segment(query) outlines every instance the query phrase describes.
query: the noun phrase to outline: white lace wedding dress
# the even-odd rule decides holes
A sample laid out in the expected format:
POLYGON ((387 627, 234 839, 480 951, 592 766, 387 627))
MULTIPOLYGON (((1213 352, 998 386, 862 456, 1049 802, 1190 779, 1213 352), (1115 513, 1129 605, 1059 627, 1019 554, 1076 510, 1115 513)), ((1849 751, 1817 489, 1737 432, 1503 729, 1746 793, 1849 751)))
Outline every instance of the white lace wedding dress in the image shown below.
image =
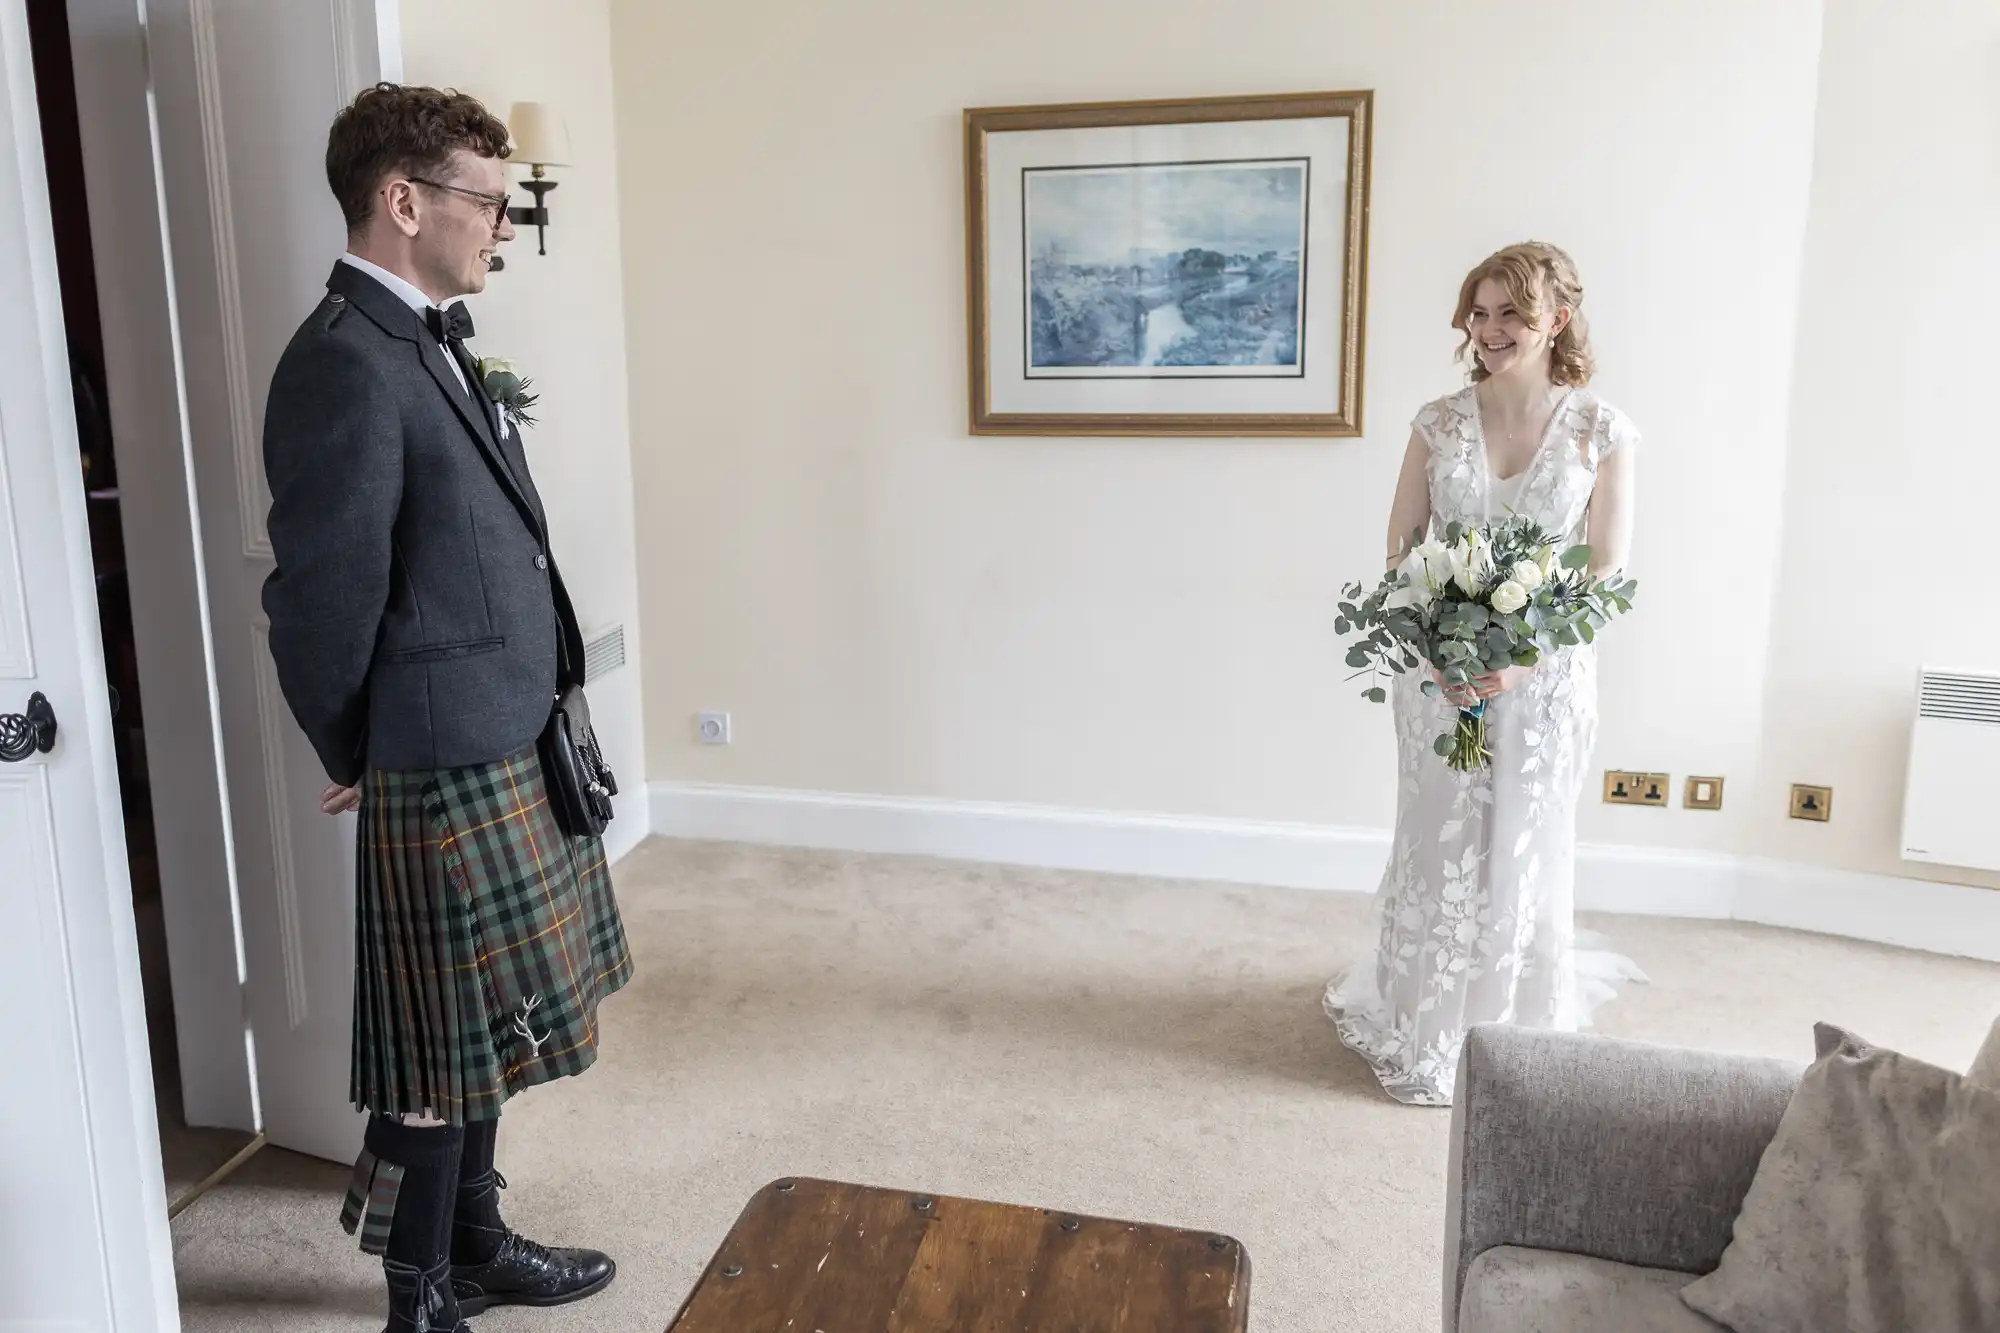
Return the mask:
MULTIPOLYGON (((1398 802, 1390 860, 1374 902, 1375 952, 1329 986, 1324 1004, 1347 1045, 1368 1059, 1389 1095, 1412 1104, 1449 1106, 1463 1034, 1474 1023, 1497 1021, 1574 1030, 1621 980, 1646 980, 1634 964, 1576 933, 1572 919, 1575 809, 1594 746, 1597 722, 1596 653, 1584 646, 1551 654, 1520 686, 1490 700, 1487 712, 1490 768, 1456 773, 1433 751, 1433 742, 1454 724, 1456 708, 1422 692, 1416 672, 1396 677, 1391 691, 1398 753, 1398 802)), ((1497 482, 1492 476, 1472 388, 1425 406, 1413 424, 1428 446, 1432 523, 1439 534, 1448 522, 1484 523, 1513 511, 1533 518, 1549 531, 1582 541, 1599 462, 1638 439, 1629 419, 1585 390, 1570 390, 1552 415, 1538 450, 1522 474, 1497 482)))

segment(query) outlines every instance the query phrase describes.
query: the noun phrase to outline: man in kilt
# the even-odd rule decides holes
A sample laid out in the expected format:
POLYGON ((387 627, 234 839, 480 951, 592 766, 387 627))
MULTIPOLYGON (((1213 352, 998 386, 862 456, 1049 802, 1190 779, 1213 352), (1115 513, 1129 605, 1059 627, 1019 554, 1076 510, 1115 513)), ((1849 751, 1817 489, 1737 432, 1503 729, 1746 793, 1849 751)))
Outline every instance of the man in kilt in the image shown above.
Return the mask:
POLYGON ((286 700, 329 775, 323 810, 359 810, 352 1100, 371 1115, 342 1221, 385 1264, 392 1333, 450 1333, 488 1305, 561 1305, 603 1289, 615 1267, 601 1252, 543 1247, 513 1232, 501 1218, 493 1145, 503 1102, 520 1089, 587 1069, 597 1056, 597 1003, 629 980, 632 968, 600 841, 559 827, 537 749, 562 671, 581 651, 575 616, 549 549, 547 520, 521 445, 521 423, 492 400, 465 342, 473 328, 458 296, 483 290, 490 259, 514 233, 506 214, 508 128, 472 98, 438 89, 381 84, 364 92, 332 122, 325 167, 350 235, 321 300, 283 353, 268 395, 264 440, 275 567, 263 590, 271 650, 286 700))

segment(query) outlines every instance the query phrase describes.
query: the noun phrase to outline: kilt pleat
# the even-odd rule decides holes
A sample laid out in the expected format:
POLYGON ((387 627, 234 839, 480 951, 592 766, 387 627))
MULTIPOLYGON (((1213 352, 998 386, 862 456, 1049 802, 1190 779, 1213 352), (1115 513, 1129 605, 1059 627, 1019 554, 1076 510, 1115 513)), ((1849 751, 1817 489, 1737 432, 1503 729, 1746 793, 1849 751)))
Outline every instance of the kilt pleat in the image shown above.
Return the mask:
POLYGON ((597 1057, 597 1003, 630 980, 632 965, 600 840, 567 838, 556 824, 538 757, 532 747, 502 762, 434 772, 369 772, 363 788, 358 856, 352 1095, 355 1106, 380 1113, 429 1115, 454 1123, 493 1118, 509 1096, 531 1085, 584 1071, 597 1057))

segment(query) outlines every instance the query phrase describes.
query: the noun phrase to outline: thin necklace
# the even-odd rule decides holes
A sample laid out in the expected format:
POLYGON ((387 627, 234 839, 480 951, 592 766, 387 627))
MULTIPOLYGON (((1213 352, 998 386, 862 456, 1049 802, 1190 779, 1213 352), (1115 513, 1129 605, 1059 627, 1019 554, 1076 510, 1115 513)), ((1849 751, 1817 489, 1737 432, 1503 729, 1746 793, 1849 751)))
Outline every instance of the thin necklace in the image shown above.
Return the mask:
MULTIPOLYGON (((1560 386, 1551 385, 1541 405, 1548 413, 1552 413, 1563 391, 1560 386)), ((1501 427, 1501 437, 1504 442, 1511 443, 1519 442, 1521 438, 1514 428, 1503 419, 1499 423, 1501 427)), ((1533 417, 1532 413, 1520 423, 1524 428, 1533 417)))

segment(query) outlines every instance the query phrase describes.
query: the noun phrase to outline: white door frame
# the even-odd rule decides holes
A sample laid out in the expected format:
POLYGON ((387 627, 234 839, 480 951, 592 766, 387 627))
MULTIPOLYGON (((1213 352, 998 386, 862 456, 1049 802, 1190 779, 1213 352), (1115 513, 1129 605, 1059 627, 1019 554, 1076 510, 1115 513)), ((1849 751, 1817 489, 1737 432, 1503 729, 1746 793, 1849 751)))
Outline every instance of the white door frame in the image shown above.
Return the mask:
POLYGON ((19 645, 1 674, 9 692, 43 681, 59 694, 57 749, 4 774, 28 846, 7 848, 26 877, 8 882, 15 965, 32 962, 25 1012, 9 1015, 29 1067, 9 1071, 5 1118, 45 1140, 0 1143, 3 1179, 51 1185, 62 1193, 46 1219, 36 1198, 8 1198, 8 1289, 0 1291, 0 1324, 63 1333, 179 1329, 135 927, 76 431, 24 0, 0 0, 0 408, 0 499, 11 536, 0 562, 24 609, 0 640, 19 645))
POLYGON ((339 247, 338 214, 318 178, 319 145, 267 134, 267 124, 321 123, 363 83, 400 74, 399 14, 393 0, 67 0, 118 459, 150 770, 177 778, 155 784, 154 800, 185 1115, 189 1124, 269 1133, 272 1142, 329 1157, 351 1156, 361 1118, 345 1107, 347 1021, 344 910, 352 835, 311 808, 321 774, 282 703, 256 625, 255 590, 268 561, 258 437, 262 379, 311 295, 339 247))
POLYGON ((150 772, 156 775, 152 796, 185 1120, 190 1125, 255 1132, 261 1129, 245 995, 246 972, 203 552, 165 206, 143 0, 67 0, 110 408, 121 487, 120 504, 150 772))
POLYGON ((247 1013, 257 1085, 258 1128, 273 1145, 349 1163, 360 1147, 364 1117, 348 1104, 352 1032, 354 816, 331 820, 317 809, 325 772, 291 716, 271 663, 260 591, 273 566, 261 445, 264 396, 281 352, 324 293, 324 281, 347 239, 324 173, 325 127, 361 88, 398 69, 400 49, 393 7, 380 0, 145 0, 145 40, 167 233, 193 489, 199 496, 202 566, 228 806, 247 1013))

